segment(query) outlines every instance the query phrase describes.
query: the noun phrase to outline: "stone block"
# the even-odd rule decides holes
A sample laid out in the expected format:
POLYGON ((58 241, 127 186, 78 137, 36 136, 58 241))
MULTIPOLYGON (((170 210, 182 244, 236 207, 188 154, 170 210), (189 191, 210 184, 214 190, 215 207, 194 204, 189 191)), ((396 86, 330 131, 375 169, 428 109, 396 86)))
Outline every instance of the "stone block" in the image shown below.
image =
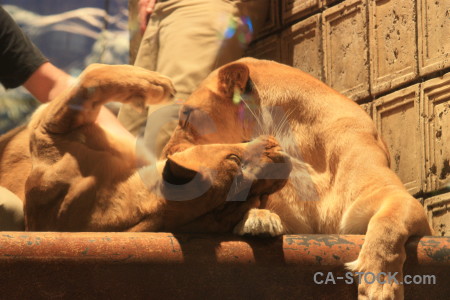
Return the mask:
POLYGON ((281 63, 281 40, 279 35, 272 35, 268 37, 251 44, 247 50, 245 56, 256 57, 254 58, 262 59, 273 60, 281 63))
POLYGON ((428 220, 434 231, 435 235, 444 236, 450 236, 450 193, 445 193, 447 194, 440 195, 426 199, 424 203, 425 210, 427 214, 428 220))
POLYGON ((269 0, 270 2, 269 11, 266 19, 263 26, 260 31, 256 35, 254 39, 258 39, 264 36, 266 36, 272 33, 280 28, 280 21, 279 14, 280 0, 269 0))
POLYGON ((450 0, 418 0, 418 18, 417 16, 418 25, 419 71, 420 75, 426 75, 438 70, 440 70, 450 66, 450 0))
POLYGON ((448 184, 450 180, 450 72, 442 77, 433 79, 425 82, 422 86, 423 89, 422 94, 424 106, 425 149, 426 175, 426 190, 429 191, 440 189, 448 184))
POLYGON ((374 95, 388 91, 418 77, 416 53, 416 24, 415 19, 416 5, 416 1, 412 0, 397 1, 395 0, 377 0, 373 1, 369 1, 369 37, 371 72, 371 93, 374 95))
POLYGON ((324 11, 322 19, 323 25, 322 29, 323 35, 324 63, 324 74, 325 82, 335 89, 354 100, 358 100, 366 98, 369 94, 369 72, 368 49, 367 18, 367 12, 366 1, 360 0, 348 0, 324 11))
POLYGON ((302 70, 323 81, 323 53, 321 47, 321 17, 319 13, 286 29, 282 34, 282 62, 302 70))
POLYGON ((373 103, 369 102, 371 103, 360 104, 360 106, 372 119, 373 117, 373 103))
POLYGON ((319 11, 323 0, 283 0, 281 5, 282 13, 282 23, 285 24, 289 23, 293 21, 299 20, 304 17, 312 14, 319 11))
POLYGON ((373 118, 378 130, 388 147, 390 154, 391 169, 399 176, 408 191, 413 195, 421 191, 423 186, 423 141, 422 137, 423 128, 420 116, 419 85, 415 85, 382 97, 374 101, 373 108, 373 118))
POLYGON ((322 0, 322 7, 327 8, 340 1, 343 1, 341 0, 322 0))

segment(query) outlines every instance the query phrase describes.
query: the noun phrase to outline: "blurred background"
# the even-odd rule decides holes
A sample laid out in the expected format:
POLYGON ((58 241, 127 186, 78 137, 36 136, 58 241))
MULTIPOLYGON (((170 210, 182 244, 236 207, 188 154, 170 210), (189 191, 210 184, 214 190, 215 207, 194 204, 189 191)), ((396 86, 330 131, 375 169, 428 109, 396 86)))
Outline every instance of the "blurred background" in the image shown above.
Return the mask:
MULTIPOLYGON (((51 62, 73 76, 77 76, 86 66, 92 63, 125 64, 129 63, 128 0, 85 0, 69 1, 47 0, 0 0, 0 4, 15 20, 24 31, 51 62)), ((31 112, 37 107, 38 102, 22 88, 5 91, 0 84, 0 134, 26 121, 31 112)))

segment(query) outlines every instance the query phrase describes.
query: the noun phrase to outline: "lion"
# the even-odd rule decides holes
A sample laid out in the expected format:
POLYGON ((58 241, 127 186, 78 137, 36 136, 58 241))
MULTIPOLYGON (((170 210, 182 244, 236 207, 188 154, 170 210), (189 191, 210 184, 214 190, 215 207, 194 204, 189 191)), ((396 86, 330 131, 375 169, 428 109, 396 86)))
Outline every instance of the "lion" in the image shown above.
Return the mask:
POLYGON ((184 231, 203 227, 201 222, 208 222, 212 213, 218 221, 218 228, 226 228, 238 222, 249 208, 258 206, 260 200, 282 188, 286 182, 291 168, 290 160, 273 137, 265 136, 247 143, 197 145, 173 154, 152 164, 138 157, 136 144, 128 141, 95 122, 101 106, 108 101, 126 102, 142 108, 146 104, 162 103, 174 95, 174 89, 169 79, 154 72, 128 65, 112 66, 96 64, 87 68, 72 87, 47 105, 42 105, 33 115, 29 123, 6 134, 0 138, 0 185, 15 193, 24 202, 25 229, 35 231, 184 231), (267 172, 276 173, 278 178, 266 180, 267 172), (234 201, 232 205, 224 205, 226 201, 234 201), (281 163, 282 167, 272 168, 281 163))
MULTIPOLYGON (((291 159, 293 168, 286 186, 260 203, 260 207, 251 209, 233 230, 240 235, 321 234, 365 234, 365 240, 357 260, 346 264, 347 268, 353 271, 402 275, 402 269, 406 256, 404 246, 409 237, 428 235, 432 232, 421 204, 406 191, 401 181, 389 167, 389 152, 369 116, 357 104, 301 70, 271 61, 244 58, 228 64, 212 72, 189 98, 180 110, 180 122, 162 153, 168 157, 185 148, 186 144, 198 145, 247 142, 262 134, 274 136, 291 159)), ((403 299, 403 288, 399 283, 381 284, 377 282, 370 284, 363 281, 358 286, 359 299, 403 299)))

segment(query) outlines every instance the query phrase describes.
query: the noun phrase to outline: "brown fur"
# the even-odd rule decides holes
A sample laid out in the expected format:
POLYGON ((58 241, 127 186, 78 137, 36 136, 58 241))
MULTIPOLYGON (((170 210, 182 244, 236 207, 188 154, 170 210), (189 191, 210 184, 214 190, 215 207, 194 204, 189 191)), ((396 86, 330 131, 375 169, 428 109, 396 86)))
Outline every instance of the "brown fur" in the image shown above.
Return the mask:
MULTIPOLYGON (((180 123, 165 149, 166 154, 177 153, 181 144, 237 143, 250 140, 261 134, 273 134, 293 161, 293 170, 286 186, 263 202, 259 209, 252 209, 234 229, 235 233, 257 235, 265 234, 276 235, 287 233, 321 233, 366 234, 365 242, 357 260, 347 265, 351 270, 366 272, 398 272, 401 276, 405 255, 404 244, 410 236, 432 234, 424 212, 419 202, 408 194, 399 179, 389 168, 389 154, 369 116, 355 103, 302 71, 273 62, 246 58, 222 67, 211 74, 191 96, 180 112, 180 123), (212 124, 214 128, 206 132, 201 129, 212 124)), ((360 299, 400 299, 404 296, 402 286, 396 284, 359 284, 360 299)))
POLYGON ((178 231, 195 230, 202 227, 202 222, 209 222, 210 215, 202 216, 212 211, 216 219, 220 219, 217 230, 235 225, 249 208, 258 205, 261 198, 282 188, 290 171, 289 160, 272 137, 263 137, 251 143, 239 143, 224 145, 201 145, 178 152, 152 165, 139 165, 140 161, 136 155, 136 145, 125 140, 94 122, 102 104, 111 101, 129 102, 140 108, 146 103, 159 103, 165 101, 175 93, 170 80, 153 72, 130 66, 115 66, 93 65, 86 69, 72 88, 49 104, 38 108, 27 126, 13 130, 0 138, 0 185, 9 189, 24 201, 25 224, 27 230, 40 231, 156 231, 167 230, 178 231), (285 169, 280 169, 282 180, 256 180, 278 161, 285 161, 285 169), (224 207, 225 200, 244 200, 238 192, 245 187, 249 188, 249 201, 240 201, 224 207), (252 172, 241 170, 241 164, 255 167, 252 172), (239 188, 231 189, 236 184, 239 188))

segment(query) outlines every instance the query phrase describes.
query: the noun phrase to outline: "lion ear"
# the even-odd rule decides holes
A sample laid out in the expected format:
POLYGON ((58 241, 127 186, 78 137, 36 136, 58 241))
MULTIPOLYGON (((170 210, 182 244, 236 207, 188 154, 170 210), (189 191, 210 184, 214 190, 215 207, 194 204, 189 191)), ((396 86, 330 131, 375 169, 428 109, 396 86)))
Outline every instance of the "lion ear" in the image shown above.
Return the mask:
POLYGON ((228 65, 227 65, 220 69, 218 75, 219 79, 218 86, 218 91, 226 97, 232 98, 237 88, 242 93, 246 86, 249 79, 249 69, 245 64, 241 63, 233 63, 228 65))
POLYGON ((185 184, 193 180, 197 175, 199 173, 200 165, 194 161, 189 159, 189 157, 185 157, 184 151, 168 156, 168 157, 162 173, 164 180, 169 183, 179 185, 185 184))

